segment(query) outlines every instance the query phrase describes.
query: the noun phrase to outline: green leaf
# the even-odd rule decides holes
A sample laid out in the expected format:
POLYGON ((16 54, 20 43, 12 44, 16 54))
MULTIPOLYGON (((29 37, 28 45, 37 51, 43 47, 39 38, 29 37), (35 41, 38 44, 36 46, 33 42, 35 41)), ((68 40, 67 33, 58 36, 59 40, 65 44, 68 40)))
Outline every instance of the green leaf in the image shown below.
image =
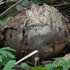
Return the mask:
POLYGON ((4 62, 0 62, 0 67, 3 66, 4 62))
POLYGON ((2 20, 4 21, 0 20, 0 24, 5 26, 5 24, 6 26, 8 22, 7 18, 6 20, 2 20))
POLYGON ((15 62, 17 61, 14 60, 10 60, 5 66, 3 69, 4 70, 10 70, 15 66, 15 62))
POLYGON ((63 70, 63 67, 62 66, 58 66, 60 67, 53 68, 53 70, 63 70))
POLYGON ((36 68, 29 66, 26 67, 30 70, 49 70, 45 68, 40 66, 34 67, 36 68))
POLYGON ((70 58, 67 62, 67 64, 66 62, 63 66, 63 70, 68 70, 70 66, 70 58))
POLYGON ((24 6, 26 6, 31 2, 27 0, 24 0, 24 1, 17 5, 16 7, 18 11, 22 10, 24 6))
POLYGON ((7 62, 11 60, 11 58, 3 56, 0 58, 2 58, 2 62, 0 62, 0 66, 3 66, 4 63, 4 66, 7 62))
POLYGON ((64 66, 63 64, 63 70, 68 70, 70 66, 70 64, 69 66, 67 62, 64 66))
POLYGON ((47 70, 54 69, 52 68, 56 65, 54 64, 46 64, 45 67, 47 70))
POLYGON ((8 57, 9 56, 11 58, 15 58, 15 56, 11 53, 7 51, 0 51, 0 55, 1 53, 4 57, 8 57))
POLYGON ((31 2, 27 0, 26 0, 22 2, 21 1, 20 5, 25 6, 26 6, 31 2))
POLYGON ((7 55, 11 58, 15 59, 15 56, 11 53, 7 51, 5 51, 7 55))
POLYGON ((0 51, 3 50, 12 51, 16 52, 17 51, 9 47, 3 47, 5 48, 1 48, 0 51))
POLYGON ((52 58, 55 59, 56 61, 60 61, 67 62, 64 58, 60 57, 56 58, 52 58))
POLYGON ((30 66, 28 66, 26 67, 30 70, 35 70, 35 68, 30 66))
POLYGON ((34 69, 37 70, 46 70, 46 68, 39 66, 38 66, 34 69))
POLYGON ((49 70, 55 68, 56 68, 63 65, 65 63, 62 61, 60 61, 54 64, 47 64, 46 63, 45 68, 49 70))
POLYGON ((7 57, 6 52, 4 51, 0 51, 0 54, 5 57, 7 57))
POLYGON ((9 61, 13 59, 9 57, 3 57, 2 55, 2 60, 4 61, 1 61, 5 63, 3 64, 5 64, 9 61))
POLYGON ((39 1, 35 4, 41 4, 43 2, 39 1))
POLYGON ((43 2, 40 0, 32 0, 33 3, 37 4, 41 4, 43 2))
POLYGON ((55 67, 61 66, 67 63, 63 61, 58 61, 60 62, 55 63, 55 67))
POLYGON ((0 62, 2 62, 2 56, 0 54, 0 62))
POLYGON ((21 67, 26 67, 30 65, 27 65, 27 64, 23 62, 21 65, 21 67))
POLYGON ((62 61, 60 61, 54 64, 47 64, 46 63, 45 68, 49 70, 55 68, 62 66, 62 65, 66 63, 62 61))
POLYGON ((70 57, 68 61, 67 61, 70 66, 70 57))
POLYGON ((18 11, 22 10, 23 8, 23 6, 19 5, 16 6, 16 7, 18 11))
POLYGON ((70 40, 67 41, 70 42, 70 40))

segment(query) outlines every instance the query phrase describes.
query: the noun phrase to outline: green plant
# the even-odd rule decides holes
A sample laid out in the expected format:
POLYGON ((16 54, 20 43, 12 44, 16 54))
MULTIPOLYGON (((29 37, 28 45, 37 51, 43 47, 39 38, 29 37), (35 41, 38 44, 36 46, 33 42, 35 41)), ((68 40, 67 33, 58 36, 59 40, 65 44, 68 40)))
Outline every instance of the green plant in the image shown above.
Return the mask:
POLYGON ((55 58, 56 63, 50 64, 46 64, 45 67, 38 66, 36 67, 35 68, 30 66, 25 63, 23 63, 22 62, 21 67, 25 67, 29 69, 30 70, 68 70, 70 66, 70 58, 67 62, 65 59, 61 58, 55 58))
POLYGON ((45 65, 45 68, 49 70, 52 70, 50 69, 55 70, 53 69, 57 70, 59 69, 60 70, 68 70, 70 66, 70 58, 67 62, 65 59, 61 58, 55 58, 56 62, 57 63, 51 64, 49 64, 45 65))
POLYGON ((10 70, 15 66, 15 62, 17 61, 14 60, 10 60, 10 62, 9 60, 5 66, 4 66, 3 70, 10 70))
POLYGON ((24 1, 17 5, 16 8, 19 12, 21 9, 22 11, 23 7, 27 6, 30 2, 31 1, 25 0, 24 1))
POLYGON ((3 70, 8 70, 13 67, 13 66, 15 62, 15 56, 11 53, 13 52, 17 52, 15 50, 10 48, 11 47, 3 47, 5 48, 1 48, 0 51, 0 67, 3 66, 5 66, 3 70), (9 66, 9 67, 8 68, 8 66, 9 66))
POLYGON ((0 20, 0 25, 7 25, 8 21, 7 19, 3 20, 0 20))
POLYGON ((30 3, 41 4, 42 2, 41 0, 30 0, 30 1, 29 0, 25 0, 16 6, 16 8, 19 11, 23 9, 23 7, 27 6, 28 4, 30 4, 30 3), (31 2, 32 1, 32 2, 31 2))
POLYGON ((23 62, 21 65, 21 67, 25 67, 29 69, 30 70, 48 70, 45 68, 40 66, 34 67, 32 67, 23 62))
POLYGON ((40 0, 32 0, 33 3, 37 4, 41 4, 43 2, 40 0))

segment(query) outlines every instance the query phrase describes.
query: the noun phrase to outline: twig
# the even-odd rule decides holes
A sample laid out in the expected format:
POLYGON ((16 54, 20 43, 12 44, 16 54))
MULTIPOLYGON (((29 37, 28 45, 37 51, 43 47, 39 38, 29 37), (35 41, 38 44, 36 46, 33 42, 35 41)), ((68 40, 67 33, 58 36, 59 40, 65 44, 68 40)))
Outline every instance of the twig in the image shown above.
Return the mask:
POLYGON ((23 1, 25 0, 20 0, 17 2, 6 10, 2 13, 0 15, 1 17, 3 15, 14 7, 23 1))
POLYGON ((35 63, 34 67, 38 66, 37 65, 37 63, 39 59, 39 57, 35 57, 35 63))
POLYGON ((19 64, 19 63, 33 55, 39 52, 37 51, 39 50, 36 50, 34 51, 21 59, 15 63, 15 65, 19 64))
POLYGON ((10 2, 14 3, 18 1, 16 0, 11 1, 13 0, 9 1, 2 1, 4 2, 0 1, 0 5, 7 3, 5 4, 10 3, 12 3, 10 2))
POLYGON ((4 4, 4 2, 0 2, 0 5, 4 4))
POLYGON ((59 7, 67 5, 70 5, 70 3, 61 3, 63 4, 51 5, 51 6, 55 7, 59 7))
POLYGON ((67 15, 63 13, 61 14, 63 15, 70 19, 70 16, 67 15))

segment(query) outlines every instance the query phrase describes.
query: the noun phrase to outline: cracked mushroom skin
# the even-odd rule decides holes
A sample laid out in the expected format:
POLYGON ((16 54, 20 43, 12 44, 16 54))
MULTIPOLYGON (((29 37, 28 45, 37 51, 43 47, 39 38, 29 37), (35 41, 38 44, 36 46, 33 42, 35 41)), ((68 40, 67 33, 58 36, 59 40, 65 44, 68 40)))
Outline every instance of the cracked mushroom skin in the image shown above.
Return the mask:
POLYGON ((21 57, 26 55, 30 52, 34 51, 35 50, 39 50, 39 57, 43 59, 48 59, 53 57, 57 55, 62 51, 65 46, 67 39, 68 35, 69 36, 68 32, 68 28, 67 27, 65 18, 56 8, 49 6, 45 4, 46 5, 39 6, 35 4, 34 4, 28 8, 27 7, 20 11, 16 12, 17 13, 13 16, 14 17, 9 19, 8 26, 11 28, 7 30, 6 35, 7 44, 11 47, 17 50, 17 53, 20 58, 21 55, 21 57))

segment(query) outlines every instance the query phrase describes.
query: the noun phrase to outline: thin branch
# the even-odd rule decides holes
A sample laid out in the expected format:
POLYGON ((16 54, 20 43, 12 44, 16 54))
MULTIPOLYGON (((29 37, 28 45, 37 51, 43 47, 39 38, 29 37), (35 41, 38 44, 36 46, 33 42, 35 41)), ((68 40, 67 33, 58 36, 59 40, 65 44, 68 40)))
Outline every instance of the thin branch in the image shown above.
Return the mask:
POLYGON ((13 5, 0 14, 1 17, 3 15, 14 7, 23 1, 25 0, 20 0, 13 5))
POLYGON ((61 14, 63 15, 70 19, 70 16, 67 15, 63 13, 61 14))
POLYGON ((16 65, 28 58, 35 54, 39 52, 40 51, 36 50, 34 51, 21 59, 14 64, 16 65))
POLYGON ((0 2, 0 5, 4 4, 4 2, 0 2))
POLYGON ((55 7, 59 7, 63 6, 70 5, 70 3, 61 3, 63 4, 51 5, 51 6, 55 7))
POLYGON ((0 5, 4 4, 4 3, 8 4, 7 3, 15 2, 14 3, 18 1, 16 0, 11 0, 9 1, 0 1, 0 5))

